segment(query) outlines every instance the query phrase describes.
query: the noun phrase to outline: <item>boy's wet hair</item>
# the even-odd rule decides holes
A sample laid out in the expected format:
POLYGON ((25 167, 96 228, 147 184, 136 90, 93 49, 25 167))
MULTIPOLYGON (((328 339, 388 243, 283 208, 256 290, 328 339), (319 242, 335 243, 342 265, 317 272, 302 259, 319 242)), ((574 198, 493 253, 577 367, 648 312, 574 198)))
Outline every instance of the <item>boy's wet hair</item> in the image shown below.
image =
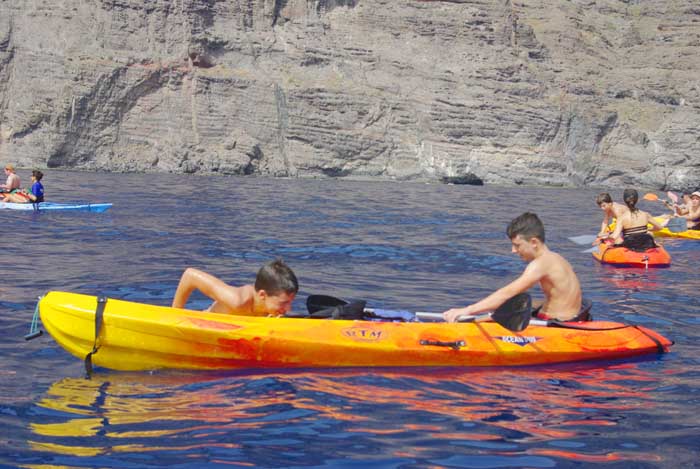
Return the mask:
POLYGON ((602 203, 612 203, 612 199, 609 193, 605 192, 601 192, 596 198, 596 203, 599 207, 602 203))
POLYGON ((295 294, 298 292, 298 281, 294 273, 280 258, 269 262, 259 269, 257 274, 254 287, 256 291, 263 290, 269 295, 274 296, 282 293, 295 294))
POLYGON ((37 181, 40 181, 43 177, 43 173, 39 170, 33 170, 32 172, 32 176, 34 176, 37 181))
POLYGON ((625 203, 632 213, 637 212, 636 204, 638 201, 638 193, 635 189, 629 188, 624 190, 623 195, 623 199, 625 203))
POLYGON ((508 238, 512 240, 519 234, 524 240, 528 241, 533 238, 537 238, 544 243, 545 241, 545 232, 543 223, 535 213, 525 212, 510 222, 506 230, 508 238))

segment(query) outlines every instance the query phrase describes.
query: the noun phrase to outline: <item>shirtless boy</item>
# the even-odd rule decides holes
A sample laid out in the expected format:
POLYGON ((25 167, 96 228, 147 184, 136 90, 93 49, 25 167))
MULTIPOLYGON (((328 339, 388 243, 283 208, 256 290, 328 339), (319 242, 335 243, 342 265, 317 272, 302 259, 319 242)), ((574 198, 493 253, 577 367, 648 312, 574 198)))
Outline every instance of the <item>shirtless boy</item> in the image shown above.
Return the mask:
POLYGON ((581 313, 582 295, 578 279, 570 264, 560 255, 549 250, 545 243, 544 227, 540 219, 534 213, 524 213, 511 221, 507 228, 507 234, 512 243, 512 251, 529 263, 523 273, 515 280, 478 302, 462 308, 454 308, 442 313, 445 320, 452 322, 465 315, 472 315, 495 310, 511 297, 526 291, 537 283, 539 283, 546 297, 538 312, 538 318, 565 321, 577 320, 581 313))
POLYGON ((5 184, 0 184, 0 192, 13 192, 19 189, 20 185, 20 180, 19 176, 15 173, 14 166, 10 164, 7 164, 4 170, 7 177, 5 184))
MULTIPOLYGON (((613 202, 609 193, 600 193, 596 198, 596 203, 604 213, 604 218, 598 236, 600 238, 607 237, 610 232, 609 226, 613 218, 618 220, 626 213, 630 211, 627 206, 619 203, 613 202)), ((621 242, 621 239, 616 241, 621 242)))
POLYGON ((181 278, 172 303, 173 308, 184 308, 191 293, 196 289, 215 301, 206 311, 229 314, 253 316, 280 316, 291 310, 291 306, 298 289, 298 281, 292 270, 282 260, 275 260, 264 265, 257 273, 255 284, 250 284, 238 287, 231 286, 211 275, 195 268, 187 268, 181 278))

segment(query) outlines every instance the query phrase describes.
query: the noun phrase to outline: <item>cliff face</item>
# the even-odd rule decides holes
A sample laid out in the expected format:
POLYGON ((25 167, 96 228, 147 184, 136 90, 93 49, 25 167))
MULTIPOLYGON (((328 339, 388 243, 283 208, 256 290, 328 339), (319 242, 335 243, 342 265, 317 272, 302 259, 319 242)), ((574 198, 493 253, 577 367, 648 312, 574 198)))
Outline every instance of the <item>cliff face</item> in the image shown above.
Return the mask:
POLYGON ((288 176, 380 176, 400 179, 469 176, 489 183, 640 185, 680 189, 700 186, 700 8, 695 0, 638 1, 634 0, 531 0, 527 2, 474 0, 18 0, 0 2, 0 160, 26 167, 38 166, 126 171, 207 172, 288 176))

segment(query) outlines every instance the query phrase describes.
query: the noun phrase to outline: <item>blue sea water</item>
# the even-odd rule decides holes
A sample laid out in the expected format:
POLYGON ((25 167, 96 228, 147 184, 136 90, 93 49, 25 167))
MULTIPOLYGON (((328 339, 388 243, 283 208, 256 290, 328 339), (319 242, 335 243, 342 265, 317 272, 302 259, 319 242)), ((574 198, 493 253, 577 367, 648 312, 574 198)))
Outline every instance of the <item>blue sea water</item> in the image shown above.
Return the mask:
MULTIPOLYGON (((567 237, 595 233, 601 220, 593 189, 471 186, 366 181, 111 174, 46 171, 47 201, 113 202, 114 207, 104 214, 1 211, 3 279, 0 288, 0 467, 51 468, 348 467, 449 467, 482 468, 527 467, 698 467, 700 458, 700 346, 699 286, 700 241, 665 240, 674 264, 666 270, 618 269, 600 265, 567 237), (516 277, 525 265, 512 253, 504 231, 508 220, 526 210, 538 212, 547 227, 547 243, 572 262, 597 318, 642 324, 676 341, 670 353, 633 360, 522 368, 366 369, 114 372, 100 368, 90 380, 84 378, 83 362, 64 351, 47 335, 25 343, 37 297, 51 290, 64 290, 158 304, 169 304, 184 266, 197 266, 234 284, 250 283, 261 263, 280 256, 293 267, 302 284, 294 310, 303 310, 307 294, 327 294, 348 299, 363 299, 376 308, 439 311, 476 300, 516 277)), ((203 309, 209 302, 196 294, 189 305, 203 309)), ((659 212, 662 205, 645 202, 642 208, 659 212)))

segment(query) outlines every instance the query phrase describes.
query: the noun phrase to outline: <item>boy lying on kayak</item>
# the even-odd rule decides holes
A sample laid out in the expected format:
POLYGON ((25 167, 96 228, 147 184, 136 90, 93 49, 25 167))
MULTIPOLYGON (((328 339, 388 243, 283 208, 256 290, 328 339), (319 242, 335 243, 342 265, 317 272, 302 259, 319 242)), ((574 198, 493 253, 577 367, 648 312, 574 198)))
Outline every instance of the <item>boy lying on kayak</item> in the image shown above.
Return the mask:
POLYGON ((478 314, 495 310, 510 298, 526 291, 539 282, 546 299, 536 310, 536 317, 543 319, 553 319, 561 321, 569 321, 586 320, 590 318, 588 311, 590 305, 582 310, 582 295, 579 281, 570 264, 560 255, 549 250, 545 243, 544 226, 536 214, 526 212, 511 221, 507 228, 507 234, 512 243, 512 251, 529 263, 523 273, 515 280, 478 302, 462 308, 453 308, 443 313, 444 320, 454 322, 461 316, 478 314))
POLYGON ((298 281, 293 271, 282 260, 276 260, 267 263, 258 271, 254 285, 249 284, 239 287, 230 286, 216 277, 195 268, 186 268, 180 280, 172 304, 173 308, 184 308, 191 293, 196 289, 214 301, 207 311, 230 314, 254 316, 280 316, 291 310, 291 306, 298 289, 298 281))

